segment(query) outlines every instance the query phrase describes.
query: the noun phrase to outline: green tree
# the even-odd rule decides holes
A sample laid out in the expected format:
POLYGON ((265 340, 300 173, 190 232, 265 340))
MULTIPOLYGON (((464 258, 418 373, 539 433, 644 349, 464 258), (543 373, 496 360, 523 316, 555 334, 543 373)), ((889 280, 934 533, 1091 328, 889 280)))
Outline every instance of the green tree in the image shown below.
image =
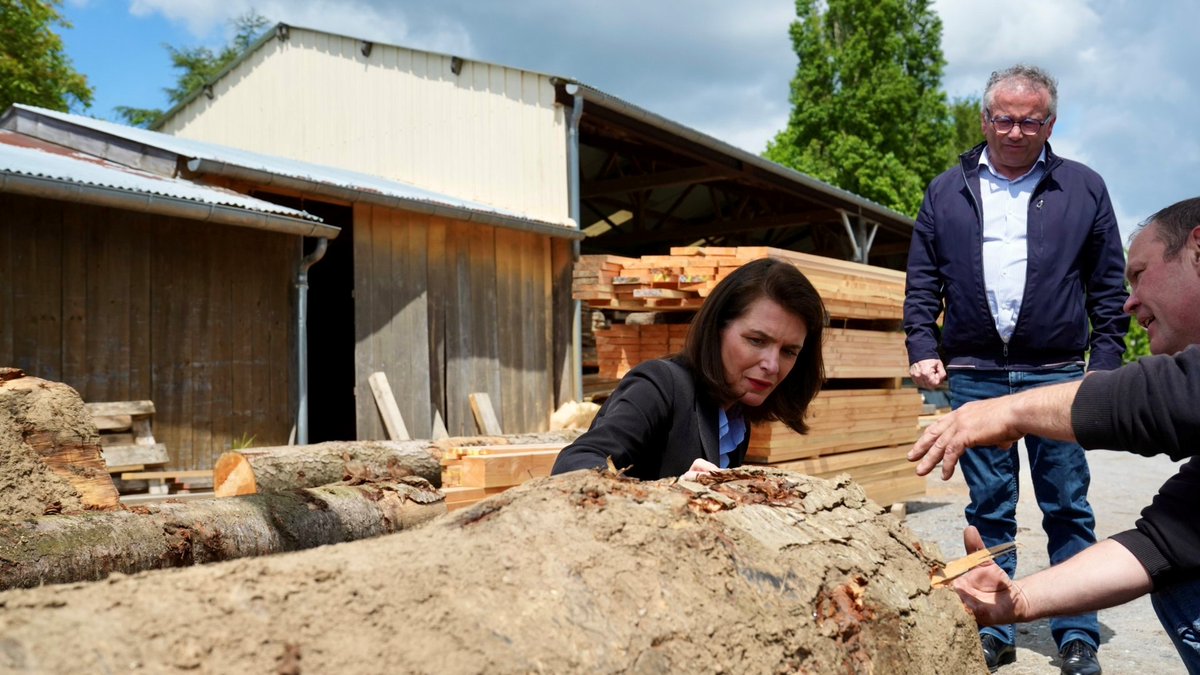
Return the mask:
POLYGON ((958 163, 958 157, 961 153, 978 144, 984 140, 980 122, 981 98, 973 96, 954 98, 949 107, 949 122, 951 126, 951 138, 949 148, 949 155, 946 167, 952 166, 958 163))
POLYGON ((54 30, 55 26, 70 29, 70 25, 58 11, 62 0, 0 0, 0 112, 14 103, 22 103, 62 111, 90 107, 94 94, 85 76, 76 71, 64 51, 62 40, 54 30))
MULTIPOLYGON (((252 9, 231 21, 235 34, 232 40, 218 51, 205 47, 178 48, 170 45, 163 45, 170 55, 173 68, 179 71, 175 86, 163 88, 171 105, 181 103, 206 84, 210 82, 247 49, 266 26, 270 24, 269 20, 252 9)), ((164 113, 162 109, 150 109, 119 106, 114 109, 119 116, 132 126, 153 127, 160 121, 164 113)))
POLYGON ((797 18, 789 29, 799 62, 789 95, 793 108, 788 125, 767 147, 766 157, 906 214, 916 215, 927 183, 945 168, 951 136, 951 116, 940 84, 944 62, 940 46, 942 25, 929 0, 796 0, 797 18))
POLYGON ((1126 346, 1126 350, 1123 355, 1123 363, 1129 363, 1136 361, 1142 357, 1150 355, 1149 338, 1145 328, 1140 325, 1136 320, 1131 320, 1125 340, 1126 346))

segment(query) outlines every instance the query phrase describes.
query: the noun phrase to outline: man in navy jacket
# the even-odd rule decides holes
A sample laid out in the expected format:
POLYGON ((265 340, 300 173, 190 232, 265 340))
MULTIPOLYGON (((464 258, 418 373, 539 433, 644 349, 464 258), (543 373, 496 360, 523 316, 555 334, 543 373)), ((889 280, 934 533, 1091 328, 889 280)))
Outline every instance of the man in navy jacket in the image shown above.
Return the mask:
MULTIPOLYGON (((984 93, 981 126, 987 141, 961 155, 959 164, 936 178, 928 188, 914 228, 909 257, 904 319, 911 377, 918 386, 933 389, 948 379, 952 408, 1046 384, 1082 378, 1086 351, 1088 370, 1110 370, 1120 365, 1129 318, 1124 315, 1124 258, 1117 224, 1103 179, 1085 165, 1056 156, 1047 143, 1056 121, 1057 93, 1055 80, 1040 68, 1019 65, 992 74, 984 93)), ((1083 449, 1078 444, 1029 435, 1026 439, 1032 481, 1042 513, 1051 563, 1061 562, 1095 542, 1093 513, 1087 499, 1090 475, 1083 449)), ((960 462, 972 496, 965 515, 989 547, 1015 539, 1019 460, 1015 450, 967 453, 960 462)), ((1090 613, 1051 620, 1051 631, 1063 657, 1063 673, 1092 675, 1101 672, 1096 653, 1099 641, 1097 616, 1090 613)), ((1015 659, 1015 626, 1009 624, 980 631, 986 661, 992 670, 1015 659)), ((1015 551, 998 561, 1011 576, 1016 571, 1015 551)))

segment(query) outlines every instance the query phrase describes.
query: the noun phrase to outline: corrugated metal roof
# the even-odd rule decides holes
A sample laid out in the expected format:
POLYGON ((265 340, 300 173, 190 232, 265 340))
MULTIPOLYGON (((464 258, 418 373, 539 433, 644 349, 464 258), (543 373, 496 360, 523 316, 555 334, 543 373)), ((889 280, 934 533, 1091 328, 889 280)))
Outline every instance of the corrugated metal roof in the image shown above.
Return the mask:
POLYGON ((98 186, 201 203, 242 208, 250 211, 280 215, 320 223, 321 219, 304 211, 285 207, 223 188, 199 184, 185 179, 166 177, 132 168, 11 131, 0 130, 0 172, 92 186, 98 186))
POLYGON ((24 110, 71 125, 88 129, 174 154, 190 160, 195 159, 332 187, 391 198, 404 202, 420 203, 461 211, 495 215, 506 219, 527 221, 570 230, 575 229, 572 221, 549 222, 499 208, 426 190, 403 182, 367 174, 242 150, 226 146, 177 137, 153 131, 26 105, 18 104, 13 108, 24 110))

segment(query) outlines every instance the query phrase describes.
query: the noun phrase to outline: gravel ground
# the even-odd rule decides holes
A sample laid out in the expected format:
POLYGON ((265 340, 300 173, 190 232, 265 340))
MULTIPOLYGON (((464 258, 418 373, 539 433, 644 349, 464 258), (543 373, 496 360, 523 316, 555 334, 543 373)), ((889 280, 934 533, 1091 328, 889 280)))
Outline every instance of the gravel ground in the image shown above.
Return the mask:
MULTIPOLYGON (((1093 451, 1088 454, 1093 477, 1089 496, 1097 517, 1097 536, 1101 539, 1132 527, 1143 507, 1149 503, 1163 481, 1175 473, 1178 466, 1165 457, 1145 458, 1121 452, 1093 451)), ((1125 605, 1099 612, 1101 645, 1099 656, 1104 672, 1109 675, 1149 673, 1167 675, 1186 673, 1170 640, 1161 627, 1147 596, 1125 605)), ((947 560, 962 556, 961 532, 965 522, 963 512, 968 500, 967 488, 959 472, 948 482, 931 475, 928 480, 926 497, 907 504, 906 524, 921 538, 937 544, 947 560)), ((1018 541, 1021 545, 1018 576, 1024 576, 1047 566, 1046 538, 1040 526, 1041 517, 1028 476, 1028 468, 1022 447, 1021 498, 1018 505, 1018 541)), ((1059 673, 1059 658, 1046 620, 1018 626, 1017 661, 996 671, 1001 675, 1042 675, 1059 673)))

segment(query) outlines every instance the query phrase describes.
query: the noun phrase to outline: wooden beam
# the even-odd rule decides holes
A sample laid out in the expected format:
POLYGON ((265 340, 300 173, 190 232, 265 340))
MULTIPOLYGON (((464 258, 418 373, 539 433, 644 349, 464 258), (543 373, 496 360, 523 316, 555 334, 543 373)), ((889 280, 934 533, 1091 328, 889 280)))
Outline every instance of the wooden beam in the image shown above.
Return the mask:
POLYGON ((635 234, 622 235, 621 246, 634 246, 676 239, 698 239, 710 236, 775 228, 808 225, 837 217, 836 212, 827 210, 814 210, 734 220, 714 220, 703 224, 679 226, 635 234))
POLYGON ((581 197, 585 199, 604 195, 617 194, 700 183, 726 179, 733 177, 729 171, 708 165, 703 165, 639 175, 585 182, 581 188, 581 197))
POLYGON ((127 465, 146 465, 163 464, 169 461, 168 453, 165 444, 157 443, 149 446, 137 444, 113 446, 101 446, 101 453, 107 467, 127 465))
POLYGON ((471 393, 469 396, 470 406, 479 430, 487 436, 499 436, 503 435, 500 424, 496 416, 487 393, 471 393))
POLYGON ((379 371, 371 374, 368 379, 376 403, 382 418, 390 440, 405 441, 411 439, 396 402, 385 373, 379 371))
POLYGON ((548 476, 561 449, 559 448, 513 453, 474 455, 462 456, 461 475, 462 486, 467 487, 491 488, 517 485, 535 478, 548 476))

